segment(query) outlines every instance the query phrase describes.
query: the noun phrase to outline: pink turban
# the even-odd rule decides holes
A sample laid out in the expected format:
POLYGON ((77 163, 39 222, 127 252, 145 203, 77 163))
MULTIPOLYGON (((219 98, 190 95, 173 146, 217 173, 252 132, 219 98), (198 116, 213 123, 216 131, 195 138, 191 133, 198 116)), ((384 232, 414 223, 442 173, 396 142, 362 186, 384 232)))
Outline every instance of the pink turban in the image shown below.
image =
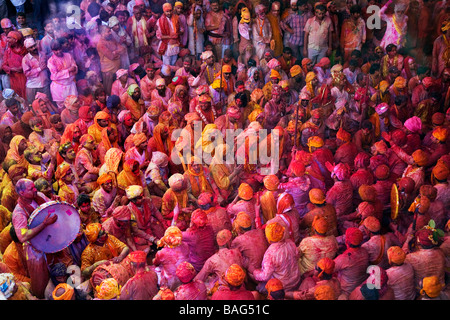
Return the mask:
POLYGON ((274 69, 276 67, 281 65, 281 64, 278 59, 274 58, 273 58, 267 63, 267 67, 270 69, 274 69))
POLYGON ((195 276, 196 275, 196 271, 192 264, 186 261, 180 263, 176 269, 176 274, 182 283, 187 283, 191 281, 195 276))
POLYGON ((420 133, 422 129, 422 122, 420 118, 416 116, 413 116, 405 121, 404 126, 410 131, 414 133, 420 133))
POLYGON ((370 158, 368 154, 364 152, 359 152, 361 153, 358 153, 354 160, 354 165, 356 169, 365 168, 367 168, 368 167, 370 162, 370 158))

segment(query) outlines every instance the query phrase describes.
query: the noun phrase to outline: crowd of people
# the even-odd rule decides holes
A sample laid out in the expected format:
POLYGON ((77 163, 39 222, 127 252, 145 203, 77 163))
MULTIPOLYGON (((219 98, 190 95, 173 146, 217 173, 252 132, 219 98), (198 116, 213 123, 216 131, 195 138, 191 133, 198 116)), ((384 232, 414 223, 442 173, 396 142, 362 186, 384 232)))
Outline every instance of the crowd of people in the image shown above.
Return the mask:
POLYGON ((445 0, 375 1, 240 0, 236 1, 81 0, 79 18, 55 13, 43 21, 30 21, 21 2, 16 14, 1 19, 0 64, 0 299, 25 300, 448 300, 450 253, 450 136, 450 9, 445 0), (55 213, 46 215, 41 224, 30 228, 30 217, 48 203, 69 203, 79 215, 80 226, 65 225, 61 233, 78 230, 76 238, 57 252, 38 250, 32 240, 61 218, 55 213), (42 23, 43 35, 35 23, 42 23))

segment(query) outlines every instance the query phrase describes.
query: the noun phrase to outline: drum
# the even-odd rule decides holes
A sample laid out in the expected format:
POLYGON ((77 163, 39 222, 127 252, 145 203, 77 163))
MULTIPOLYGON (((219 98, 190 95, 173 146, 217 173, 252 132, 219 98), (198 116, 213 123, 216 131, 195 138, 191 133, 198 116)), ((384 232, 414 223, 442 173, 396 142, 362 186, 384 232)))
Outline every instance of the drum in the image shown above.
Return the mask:
POLYGON ((49 201, 35 209, 30 216, 28 223, 29 228, 34 228, 43 222, 46 216, 50 213, 50 215, 56 214, 58 218, 57 218, 56 222, 46 227, 36 236, 30 240, 31 245, 35 248, 45 253, 54 253, 62 250, 69 246, 75 239, 80 229, 80 217, 77 208, 70 203, 59 201, 49 201))

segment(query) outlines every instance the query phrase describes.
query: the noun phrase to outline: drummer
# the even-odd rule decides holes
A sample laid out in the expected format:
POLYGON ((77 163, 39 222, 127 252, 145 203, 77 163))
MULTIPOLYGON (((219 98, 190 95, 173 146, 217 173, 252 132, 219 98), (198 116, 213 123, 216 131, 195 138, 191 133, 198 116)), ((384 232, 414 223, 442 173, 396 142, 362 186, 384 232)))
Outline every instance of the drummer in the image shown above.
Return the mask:
POLYGON ((23 178, 17 182, 15 189, 19 197, 16 206, 12 213, 12 223, 18 238, 23 245, 28 270, 30 277, 31 290, 32 294, 41 299, 44 298, 45 289, 49 279, 49 273, 45 256, 43 252, 37 250, 30 244, 30 240, 39 234, 46 227, 56 222, 57 216, 49 213, 45 218, 41 224, 31 229, 27 226, 29 218, 35 209, 46 202, 51 201, 45 195, 37 191, 32 180, 23 178))

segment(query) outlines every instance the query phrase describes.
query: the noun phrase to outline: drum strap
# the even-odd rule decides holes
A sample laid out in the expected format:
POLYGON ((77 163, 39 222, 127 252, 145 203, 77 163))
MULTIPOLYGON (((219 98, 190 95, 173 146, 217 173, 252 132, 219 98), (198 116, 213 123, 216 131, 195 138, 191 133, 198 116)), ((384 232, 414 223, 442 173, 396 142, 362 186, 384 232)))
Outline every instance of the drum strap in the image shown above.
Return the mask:
MULTIPOLYGON (((19 205, 27 212, 28 216, 28 217, 32 214, 35 209, 30 203, 23 199, 24 198, 19 197, 18 202, 19 205)), ((39 206, 47 202, 46 201, 46 200, 37 195, 34 199, 34 200, 39 206)))

